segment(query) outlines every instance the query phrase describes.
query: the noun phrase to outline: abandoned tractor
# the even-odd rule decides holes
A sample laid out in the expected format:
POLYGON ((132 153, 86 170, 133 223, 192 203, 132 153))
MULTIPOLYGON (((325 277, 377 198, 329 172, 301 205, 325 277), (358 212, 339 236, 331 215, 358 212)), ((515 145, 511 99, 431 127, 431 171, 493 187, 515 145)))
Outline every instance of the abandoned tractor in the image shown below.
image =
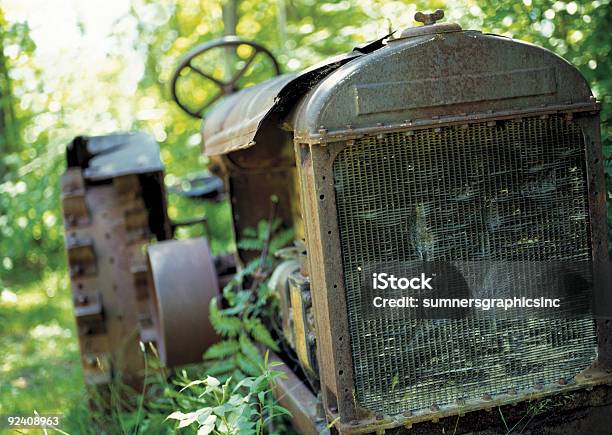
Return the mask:
MULTIPOLYGON (((172 80, 173 93, 180 106, 193 116, 204 118, 201 137, 213 172, 183 194, 204 200, 230 200, 234 236, 268 218, 274 197, 275 214, 303 245, 279 261, 268 282, 280 300, 274 335, 284 350, 273 358, 293 362, 284 368, 288 376, 277 384, 278 399, 292 414, 292 425, 302 433, 433 433, 451 421, 456 433, 486 430, 498 416, 495 407, 515 416, 539 398, 553 399, 556 418, 535 418, 530 428, 538 433, 597 433, 612 426, 610 385, 612 381, 612 325, 608 320, 610 276, 598 103, 578 70, 548 50, 519 41, 439 22, 442 12, 415 16, 423 25, 394 33, 298 73, 282 74, 270 51, 255 43, 233 38, 208 43, 187 54, 172 80), (596 309, 573 311, 570 315, 544 316, 510 310, 501 315, 468 307, 437 319, 406 309, 372 309, 371 272, 398 270, 413 263, 450 265, 471 298, 494 295, 521 281, 520 275, 535 264, 564 263, 553 275, 572 274, 567 267, 584 266, 582 281, 590 281, 596 309), (217 47, 229 53, 243 45, 255 53, 231 80, 220 80, 197 65, 198 57, 217 47), (213 82, 220 94, 198 103, 181 93, 181 81, 191 73, 213 82), (256 56, 268 57, 276 77, 240 90, 240 78, 256 56)), ((234 255, 213 256, 204 238, 177 240, 166 210, 166 191, 158 145, 143 133, 76 138, 67 149, 68 168, 61 183, 67 248, 83 366, 87 384, 105 384, 117 377, 138 386, 143 366, 139 343, 154 343, 167 367, 196 362, 217 337, 208 319, 209 305, 230 277, 258 253, 238 249, 234 255)))

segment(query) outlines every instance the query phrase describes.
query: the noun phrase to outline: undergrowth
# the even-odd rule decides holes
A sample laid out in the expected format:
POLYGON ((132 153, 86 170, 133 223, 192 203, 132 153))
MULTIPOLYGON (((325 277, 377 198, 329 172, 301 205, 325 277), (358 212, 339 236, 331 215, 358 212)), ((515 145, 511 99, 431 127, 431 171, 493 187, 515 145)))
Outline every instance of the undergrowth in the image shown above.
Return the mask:
POLYGON ((100 394, 92 394, 93 406, 83 403, 75 407, 65 419, 67 433, 92 434, 160 434, 180 433, 248 435, 291 433, 285 418, 290 413, 276 402, 272 393, 275 382, 284 374, 274 369, 278 362, 270 361, 268 350, 278 351, 278 345, 266 325, 277 303, 276 297, 267 285, 267 279, 274 266, 274 253, 292 241, 294 233, 290 230, 280 230, 281 221, 274 218, 274 204, 269 221, 260 222, 257 229, 247 229, 238 245, 241 249, 259 251, 258 256, 238 272, 222 292, 222 300, 212 300, 210 307, 210 321, 222 339, 204 353, 202 363, 185 367, 169 376, 159 365, 156 349, 152 345, 141 346, 147 369, 145 388, 139 392, 134 391, 117 379, 100 394))

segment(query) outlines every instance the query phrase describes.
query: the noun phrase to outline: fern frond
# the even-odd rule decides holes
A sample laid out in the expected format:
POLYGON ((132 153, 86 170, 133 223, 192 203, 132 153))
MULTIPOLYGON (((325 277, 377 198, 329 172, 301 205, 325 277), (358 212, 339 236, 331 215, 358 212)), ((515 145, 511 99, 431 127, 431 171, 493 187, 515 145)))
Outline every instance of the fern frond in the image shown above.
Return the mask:
POLYGON ((258 366, 262 364, 263 360, 261 355, 259 351, 255 345, 245 334, 241 334, 239 339, 239 343, 240 351, 250 360, 258 366))
POLYGON ((273 253, 277 251, 281 248, 286 246, 293 240, 294 236, 294 232, 292 228, 290 228, 282 231, 275 235, 272 239, 270 243, 269 252, 273 253))
POLYGON ((262 242, 266 240, 268 236, 269 226, 267 221, 261 220, 258 224, 257 231, 257 235, 258 239, 262 242))
POLYGON ((234 340, 224 340, 209 347, 202 357, 206 360, 217 359, 222 359, 233 355, 240 350, 241 347, 238 341, 234 340))
POLYGON ((252 318, 244 319, 244 323, 247 330, 250 333, 254 340, 262 344, 275 351, 279 350, 278 346, 272 337, 270 333, 260 319, 255 317, 250 317, 252 318))
POLYGON ((242 235, 245 238, 255 238, 258 236, 257 231, 255 228, 249 227, 244 229, 243 228, 242 235))
POLYGON ((228 375, 234 371, 237 367, 237 363, 235 358, 230 358, 232 359, 221 360, 215 363, 208 367, 206 371, 207 375, 212 376, 219 377, 223 375, 228 375))
POLYGON ((259 368, 251 360, 241 353, 236 354, 236 362, 238 367, 241 371, 247 375, 252 376, 257 376, 261 374, 259 368))
POLYGON ((263 241, 256 239, 242 239, 237 244, 238 249, 249 250, 261 251, 263 248, 263 241))
POLYGON ((220 335, 228 337, 234 337, 242 330, 242 321, 238 318, 224 315, 219 309, 217 305, 216 298, 212 298, 210 305, 210 321, 213 327, 220 335))

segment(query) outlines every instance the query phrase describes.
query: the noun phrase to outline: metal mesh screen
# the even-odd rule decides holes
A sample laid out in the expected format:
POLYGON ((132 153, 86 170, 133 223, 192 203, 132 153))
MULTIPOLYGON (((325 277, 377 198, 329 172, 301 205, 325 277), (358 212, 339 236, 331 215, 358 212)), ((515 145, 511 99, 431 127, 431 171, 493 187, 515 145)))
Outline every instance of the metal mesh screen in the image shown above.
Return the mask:
POLYGON ((493 318, 484 314, 456 320, 426 320, 410 318, 408 310, 386 310, 383 318, 373 318, 363 314, 362 271, 368 264, 414 260, 479 262, 573 260, 590 260, 590 239, 583 135, 579 127, 558 117, 506 121, 489 127, 486 123, 470 124, 467 128, 449 127, 437 132, 432 129, 363 138, 340 152, 333 164, 334 178, 355 378, 355 396, 361 405, 375 412, 394 414, 427 407, 454 403, 459 399, 479 399, 485 394, 498 394, 573 377, 590 364, 596 355, 596 333, 593 319, 588 316, 578 319, 557 319, 493 318))

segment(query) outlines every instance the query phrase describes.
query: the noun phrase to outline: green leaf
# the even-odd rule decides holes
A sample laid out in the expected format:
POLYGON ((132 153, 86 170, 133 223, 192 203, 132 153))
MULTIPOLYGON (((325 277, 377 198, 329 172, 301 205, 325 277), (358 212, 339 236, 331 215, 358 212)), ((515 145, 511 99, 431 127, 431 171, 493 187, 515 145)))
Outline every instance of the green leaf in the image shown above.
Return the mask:
POLYGON ((213 432, 215 427, 216 419, 217 421, 217 416, 211 414, 206 418, 204 422, 202 422, 200 427, 198 430, 197 435, 207 435, 213 432))
POLYGON ((237 368, 235 358, 230 358, 232 359, 222 360, 214 364, 207 368, 207 373, 212 376, 217 376, 217 377, 231 373, 237 368))
POLYGON ((280 415, 286 415, 290 417, 293 415, 285 408, 279 405, 272 405, 272 410, 275 414, 280 415))
POLYGON ((293 241, 294 236, 294 232, 292 228, 290 228, 280 232, 274 236, 270 243, 269 249, 270 253, 274 253, 280 249, 284 247, 293 241))
POLYGON ((257 231, 259 240, 263 242, 267 239, 269 226, 267 221, 263 220, 261 220, 260 222, 259 220, 257 231))
POLYGON ((270 333, 260 319, 255 317, 250 318, 245 320, 245 326, 247 330, 256 341, 262 344, 275 351, 279 350, 278 346, 272 337, 270 333))
POLYGON ((252 295, 251 291, 245 290, 235 292, 231 292, 231 297, 226 298, 229 304, 230 304, 230 308, 227 308, 222 311, 224 315, 235 315, 240 313, 244 311, 245 307, 252 295))
POLYGON ((211 386, 212 387, 217 387, 221 384, 219 380, 209 375, 205 381, 207 385, 211 386))
POLYGON ((212 298, 210 305, 210 321, 215 330, 222 336, 231 337, 235 337, 242 329, 242 321, 238 318, 224 315, 218 308, 216 298, 212 298))
POLYGON ((206 383, 206 380, 194 380, 179 390, 179 392, 183 392, 183 391, 192 387, 192 386, 204 384, 206 383))
POLYGON ((248 375, 252 376, 256 376, 261 372, 257 365, 252 362, 251 360, 241 353, 236 354, 236 361, 238 366, 242 371, 248 375))
POLYGON ((261 240, 255 239, 242 239, 237 243, 237 247, 241 249, 246 250, 261 251, 263 248, 263 243, 261 240))
POLYGON ((243 229, 242 234, 243 238, 256 238, 257 236, 257 230, 254 228, 250 227, 243 229))
POLYGON ((258 366, 262 365, 263 361, 262 357, 259 351, 256 346, 245 334, 241 334, 239 340, 240 348, 241 352, 255 364, 258 366))
POLYGON ((225 340, 215 344, 208 348, 203 357, 205 360, 220 359, 228 357, 233 355, 240 350, 240 343, 236 340, 225 340))

